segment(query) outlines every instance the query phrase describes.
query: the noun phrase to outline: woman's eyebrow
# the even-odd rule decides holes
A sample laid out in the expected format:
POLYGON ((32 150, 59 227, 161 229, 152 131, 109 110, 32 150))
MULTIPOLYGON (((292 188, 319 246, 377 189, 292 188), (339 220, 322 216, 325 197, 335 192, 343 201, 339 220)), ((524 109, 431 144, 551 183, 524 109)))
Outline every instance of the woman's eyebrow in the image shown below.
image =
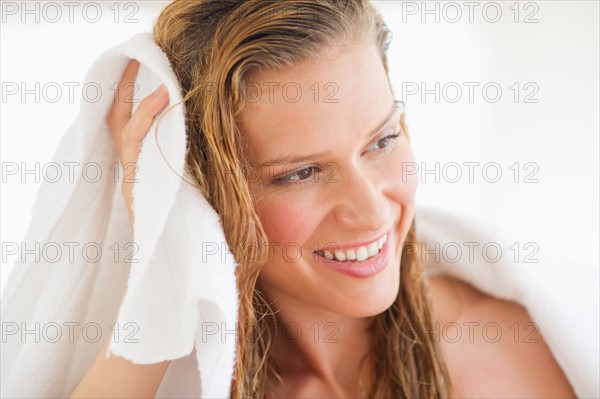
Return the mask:
MULTIPOLYGON (((323 152, 304 156, 300 156, 296 157, 292 156, 287 156, 279 157, 275 159, 260 164, 261 167, 278 165, 281 164, 296 164, 304 162, 310 160, 316 160, 321 159, 327 156, 331 155, 331 151, 326 151, 328 152, 323 152)), ((398 101, 394 101, 390 111, 383 121, 378 124, 375 128, 370 131, 366 137, 369 139, 379 133, 382 128, 388 123, 395 114, 401 107, 402 103, 398 101)))
POLYGON ((323 152, 304 156, 300 156, 296 157, 288 156, 280 157, 267 162, 266 162, 260 164, 261 167, 282 165, 296 164, 304 162, 311 160, 315 161, 326 157, 332 154, 331 150, 326 152, 323 152))

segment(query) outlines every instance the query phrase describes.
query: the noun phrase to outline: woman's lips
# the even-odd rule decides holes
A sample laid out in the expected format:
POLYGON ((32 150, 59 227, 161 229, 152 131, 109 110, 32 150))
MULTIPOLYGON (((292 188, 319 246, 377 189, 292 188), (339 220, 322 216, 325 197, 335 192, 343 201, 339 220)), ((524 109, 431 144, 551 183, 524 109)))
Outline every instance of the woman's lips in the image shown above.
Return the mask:
MULTIPOLYGON (((377 254, 364 260, 360 260, 360 257, 355 260, 349 261, 350 260, 341 261, 330 259, 324 256, 324 251, 315 251, 315 258, 317 262, 347 275, 358 278, 367 278, 379 273, 388 265, 391 256, 394 230, 392 229, 384 236, 383 243, 377 254)), ((377 244, 379 240, 374 243, 377 244)))

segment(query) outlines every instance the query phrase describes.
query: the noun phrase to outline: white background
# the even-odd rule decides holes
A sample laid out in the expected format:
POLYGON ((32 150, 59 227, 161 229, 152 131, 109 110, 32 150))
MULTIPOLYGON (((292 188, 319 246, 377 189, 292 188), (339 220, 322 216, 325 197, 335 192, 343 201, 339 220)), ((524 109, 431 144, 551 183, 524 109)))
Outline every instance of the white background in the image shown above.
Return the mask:
MULTIPOLYGON (((439 161, 441 170, 452 161, 464 166, 462 180, 456 183, 444 182, 444 174, 437 183, 433 174, 422 175, 417 202, 471 217, 483 224, 501 230, 516 241, 538 243, 541 253, 546 247, 568 259, 567 268, 590 267, 598 270, 598 240, 599 30, 599 7, 596 1, 497 2, 502 12, 497 23, 494 4, 480 1, 474 9, 470 23, 469 9, 464 3, 428 2, 428 10, 439 9, 439 23, 435 14, 424 14, 422 2, 381 1, 377 3, 395 36, 389 53, 391 76, 397 98, 407 100, 411 138, 417 159, 430 169, 439 161), (421 99, 421 93, 409 96, 402 88, 425 85, 431 91, 437 81, 448 89, 437 103, 432 93, 421 99), (492 162, 499 164, 503 175, 498 183, 489 183, 483 177, 482 166, 492 162), (494 103, 482 95, 482 86, 490 82, 502 89, 500 100, 494 103), (536 183, 524 183, 526 175, 533 170, 524 168, 525 163, 537 164, 536 183), (475 168, 474 183, 469 182, 464 162, 479 162, 481 166, 475 168), (516 162, 520 165, 519 183, 514 182, 514 171, 508 168, 516 162), (472 103, 465 82, 477 82, 472 103), (451 85, 463 87, 462 96, 456 103, 449 102, 457 95, 451 85), (531 87, 539 89, 532 97, 538 103, 524 103, 524 96, 533 91, 531 87), (521 97, 515 102, 513 86, 516 81, 521 97), (538 22, 524 23, 526 16, 538 22), (463 14, 458 20, 457 9, 463 14)), ((3 168, 11 162, 32 164, 49 162, 60 139, 77 114, 85 71, 101 52, 141 31, 148 31, 167 1, 102 2, 102 15, 97 23, 85 21, 95 19, 95 8, 84 9, 85 2, 75 2, 73 21, 69 21, 68 7, 59 2, 62 15, 55 24, 56 9, 39 2, 38 22, 35 14, 23 14, 20 1, 2 3, 1 60, 2 97, 0 146, 3 168), (54 103, 30 94, 22 101, 20 94, 6 96, 6 84, 23 82, 30 88, 55 83, 63 88, 61 99, 54 103), (70 101, 64 82, 79 82, 74 101, 70 101), (10 14, 9 3, 19 8, 17 14, 10 14), (128 15, 138 22, 125 21, 128 15), (120 11, 115 23, 115 9, 120 11)), ((30 215, 39 183, 29 174, 23 182, 20 176, 3 175, 1 202, 1 242, 22 242, 30 222, 30 215)), ((3 254, 0 288, 4 287, 15 258, 3 254)), ((454 178, 455 170, 446 169, 448 178, 454 178)), ((494 178, 494 173, 488 169, 487 179, 494 178)), ((488 96, 495 97, 494 90, 489 88, 488 96)), ((33 10, 36 2, 27 2, 33 10)))

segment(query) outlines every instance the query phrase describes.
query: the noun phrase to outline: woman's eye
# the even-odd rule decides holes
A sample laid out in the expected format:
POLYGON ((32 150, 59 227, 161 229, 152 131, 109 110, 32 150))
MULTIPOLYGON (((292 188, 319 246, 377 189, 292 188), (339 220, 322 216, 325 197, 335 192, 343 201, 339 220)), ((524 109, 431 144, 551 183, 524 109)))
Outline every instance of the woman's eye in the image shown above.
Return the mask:
POLYGON ((369 150, 376 151, 380 150, 385 149, 391 145, 401 134, 400 130, 397 133, 386 136, 382 138, 376 142, 370 147, 369 146, 369 150))
POLYGON ((315 166, 311 166, 304 168, 285 176, 277 178, 273 181, 276 184, 282 185, 283 184, 296 184, 305 182, 311 179, 311 177, 315 176, 315 172, 318 168, 315 166))

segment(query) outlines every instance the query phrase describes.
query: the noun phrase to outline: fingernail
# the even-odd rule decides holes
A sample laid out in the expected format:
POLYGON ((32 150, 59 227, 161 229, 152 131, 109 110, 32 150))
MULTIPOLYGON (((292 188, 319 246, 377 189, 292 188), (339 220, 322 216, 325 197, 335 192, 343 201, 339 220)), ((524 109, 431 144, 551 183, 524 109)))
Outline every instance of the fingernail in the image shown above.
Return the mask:
POLYGON ((153 93, 154 96, 158 96, 166 92, 167 90, 165 85, 163 84, 161 84, 157 90, 153 93))

